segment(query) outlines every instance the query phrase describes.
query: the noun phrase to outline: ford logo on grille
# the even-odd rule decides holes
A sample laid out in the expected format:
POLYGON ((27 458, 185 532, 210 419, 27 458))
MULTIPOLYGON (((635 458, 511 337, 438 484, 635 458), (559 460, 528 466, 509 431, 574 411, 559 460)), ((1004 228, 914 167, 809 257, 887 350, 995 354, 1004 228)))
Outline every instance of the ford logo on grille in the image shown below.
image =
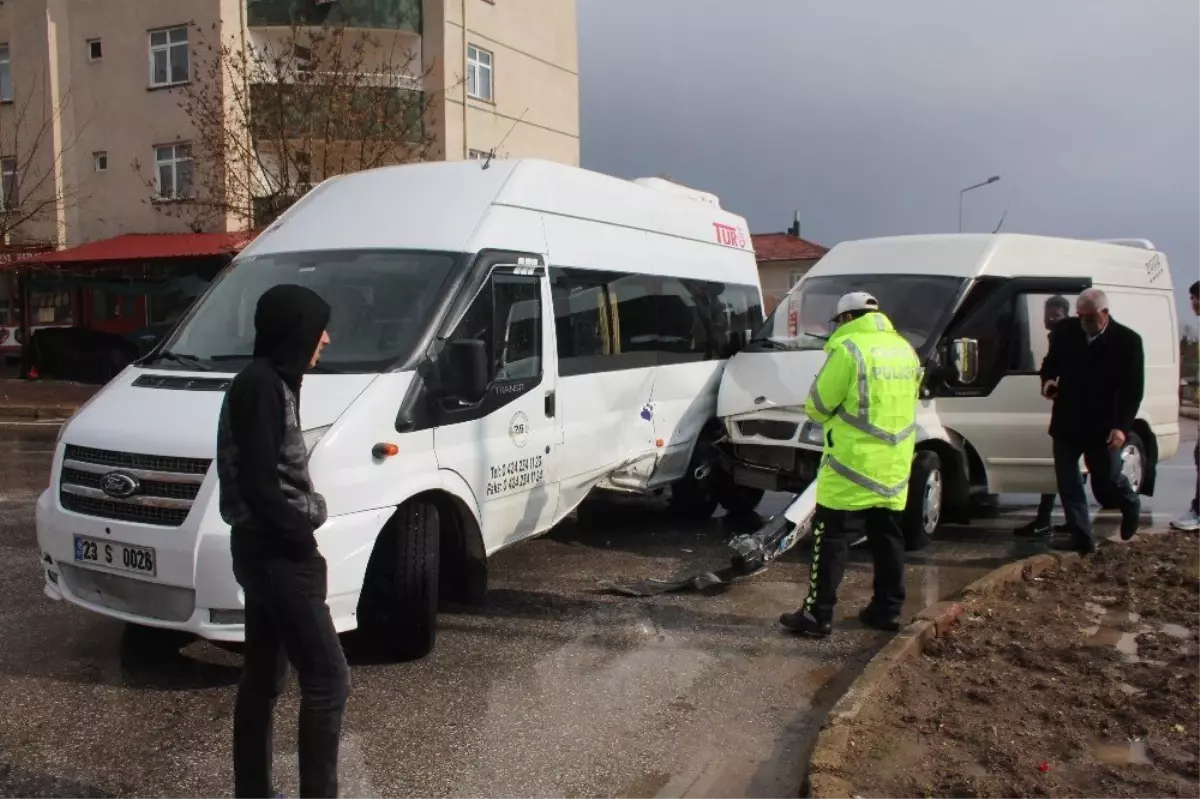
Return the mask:
POLYGON ((121 472, 111 472, 104 475, 101 479, 100 486, 102 491, 109 496, 118 499, 124 499, 132 496, 137 493, 140 487, 139 481, 131 475, 121 472))

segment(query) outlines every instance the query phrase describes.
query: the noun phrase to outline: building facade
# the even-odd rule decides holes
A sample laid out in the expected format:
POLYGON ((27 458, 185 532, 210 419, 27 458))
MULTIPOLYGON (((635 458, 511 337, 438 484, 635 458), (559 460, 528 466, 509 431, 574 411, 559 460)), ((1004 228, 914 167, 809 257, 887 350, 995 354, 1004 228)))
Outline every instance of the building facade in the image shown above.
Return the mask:
POLYGON ((754 245, 764 299, 764 314, 772 312, 791 288, 828 252, 828 248, 800 237, 798 220, 787 232, 777 233, 752 234, 751 238, 754 245))
MULTIPOLYGON (((186 86, 201 78, 199 65, 214 41, 250 49, 281 38, 300 12, 309 20, 335 14, 339 25, 368 31, 381 46, 417 52, 410 75, 383 77, 432 97, 424 123, 432 135, 431 157, 453 160, 487 157, 540 157, 575 165, 579 159, 578 59, 575 0, 141 0, 12 0, 0 3, 0 168, 9 223, 0 208, 0 246, 43 242, 64 248, 130 233, 182 233, 198 229, 196 219, 184 213, 193 176, 194 116, 180 105, 186 86), (37 213, 12 214, 12 207, 37 213)), ((245 220, 227 216, 198 226, 203 231, 235 231, 249 226, 245 220)))

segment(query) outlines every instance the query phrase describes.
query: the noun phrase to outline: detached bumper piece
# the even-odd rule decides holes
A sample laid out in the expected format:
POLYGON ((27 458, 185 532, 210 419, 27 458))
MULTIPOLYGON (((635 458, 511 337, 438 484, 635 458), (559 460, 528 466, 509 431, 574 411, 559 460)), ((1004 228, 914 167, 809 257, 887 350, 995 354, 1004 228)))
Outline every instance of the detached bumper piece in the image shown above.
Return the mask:
POLYGON ((721 593, 734 583, 754 576, 765 570, 770 563, 791 549, 801 540, 811 534, 816 491, 814 483, 802 493, 782 512, 772 517, 760 528, 753 533, 736 536, 728 543, 733 552, 728 565, 716 570, 703 572, 671 580, 650 579, 628 583, 620 583, 606 580, 599 583, 600 590, 625 596, 644 597, 688 590, 709 594, 721 593))

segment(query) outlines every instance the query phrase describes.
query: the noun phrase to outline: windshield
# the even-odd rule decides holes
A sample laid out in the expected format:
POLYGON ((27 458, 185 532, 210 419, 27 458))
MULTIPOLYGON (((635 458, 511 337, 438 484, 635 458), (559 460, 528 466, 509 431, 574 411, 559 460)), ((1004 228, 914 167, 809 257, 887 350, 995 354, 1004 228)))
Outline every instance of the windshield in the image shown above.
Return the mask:
POLYGON ((879 301, 881 310, 916 350, 921 351, 957 295, 964 282, 963 278, 919 275, 847 275, 807 277, 793 288, 771 315, 754 341, 760 347, 782 350, 818 350, 823 348, 834 327, 831 321, 838 301, 846 293, 866 291, 879 301))
POLYGON ((280 284, 298 284, 316 291, 332 308, 328 330, 331 341, 320 360, 319 371, 378 372, 411 355, 428 324, 431 312, 459 261, 459 256, 445 253, 363 250, 290 253, 241 258, 212 285, 154 360, 155 367, 173 366, 230 371, 240 369, 252 356, 255 336, 254 317, 257 300, 267 289, 280 284))

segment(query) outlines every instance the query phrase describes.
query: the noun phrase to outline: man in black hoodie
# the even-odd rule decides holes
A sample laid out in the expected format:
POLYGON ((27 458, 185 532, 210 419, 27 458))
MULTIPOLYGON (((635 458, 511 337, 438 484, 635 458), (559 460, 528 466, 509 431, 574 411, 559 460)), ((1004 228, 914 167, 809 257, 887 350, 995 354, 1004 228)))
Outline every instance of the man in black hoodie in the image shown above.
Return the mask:
POLYGON ((325 499, 314 490, 308 471, 308 453, 299 421, 300 389, 304 372, 315 365, 328 341, 329 304, 309 289, 294 285, 279 285, 264 293, 256 306, 254 359, 231 383, 220 414, 217 455, 221 516, 230 526, 234 573, 245 594, 245 656, 234 716, 235 797, 274 797, 271 774, 273 710, 287 674, 288 661, 297 670, 301 693, 298 746, 301 797, 336 797, 338 752, 342 717, 349 690, 348 668, 326 602, 327 570, 313 534, 326 520, 325 499))

